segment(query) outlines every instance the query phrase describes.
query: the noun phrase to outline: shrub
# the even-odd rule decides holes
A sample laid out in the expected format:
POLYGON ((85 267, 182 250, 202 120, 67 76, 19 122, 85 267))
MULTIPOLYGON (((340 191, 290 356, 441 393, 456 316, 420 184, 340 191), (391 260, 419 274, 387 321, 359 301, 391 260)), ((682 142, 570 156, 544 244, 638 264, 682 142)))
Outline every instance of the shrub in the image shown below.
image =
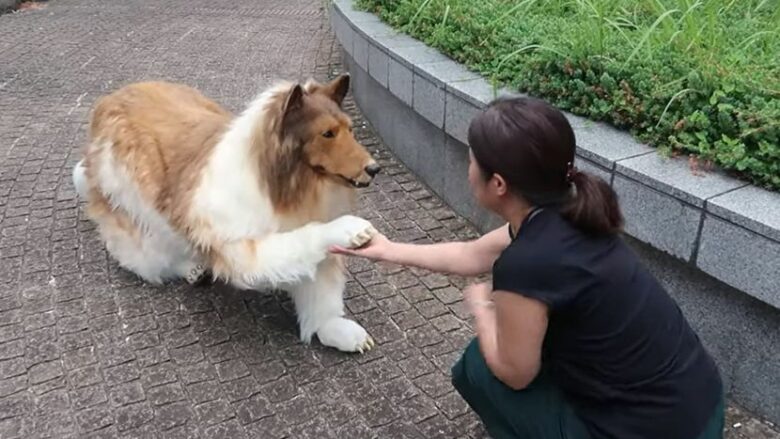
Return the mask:
POLYGON ((626 129, 643 141, 672 154, 686 153, 715 164, 740 177, 767 188, 780 190, 780 17, 780 6, 769 0, 413 0, 357 0, 360 7, 378 14, 387 23, 421 40, 490 78, 493 82, 544 98, 565 110, 626 129))

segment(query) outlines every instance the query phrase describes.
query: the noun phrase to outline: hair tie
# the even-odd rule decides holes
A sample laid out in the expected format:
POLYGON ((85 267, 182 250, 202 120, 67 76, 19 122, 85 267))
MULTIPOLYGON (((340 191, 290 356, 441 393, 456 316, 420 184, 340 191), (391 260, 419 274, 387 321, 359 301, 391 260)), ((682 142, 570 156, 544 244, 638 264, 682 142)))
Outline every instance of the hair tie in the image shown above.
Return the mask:
POLYGON ((571 184, 573 180, 576 175, 579 171, 577 167, 575 166, 574 166, 573 162, 568 162, 567 164, 567 168, 566 181, 571 184))

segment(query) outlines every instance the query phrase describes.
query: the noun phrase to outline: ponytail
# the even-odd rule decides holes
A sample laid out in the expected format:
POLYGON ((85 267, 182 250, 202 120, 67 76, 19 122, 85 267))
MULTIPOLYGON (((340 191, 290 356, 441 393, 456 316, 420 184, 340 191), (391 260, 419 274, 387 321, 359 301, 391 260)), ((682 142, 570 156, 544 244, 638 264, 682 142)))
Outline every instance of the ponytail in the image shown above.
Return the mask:
POLYGON ((623 223, 623 217, 618 202, 617 196, 613 189, 601 178, 574 169, 570 176, 570 180, 574 184, 576 192, 561 208, 561 215, 574 226, 584 233, 601 236, 618 234, 622 231, 623 223))

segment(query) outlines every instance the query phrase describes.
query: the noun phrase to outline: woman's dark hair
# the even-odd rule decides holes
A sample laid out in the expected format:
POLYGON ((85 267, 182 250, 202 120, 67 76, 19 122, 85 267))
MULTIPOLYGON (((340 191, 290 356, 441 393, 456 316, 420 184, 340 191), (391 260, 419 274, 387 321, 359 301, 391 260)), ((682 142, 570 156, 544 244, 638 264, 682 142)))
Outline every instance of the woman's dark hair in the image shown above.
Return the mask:
POLYGON ((491 102, 485 110, 472 120, 468 133, 468 142, 477 163, 486 179, 497 173, 506 181, 510 190, 535 206, 549 206, 558 208, 563 217, 581 231, 594 235, 611 235, 621 232, 623 221, 615 192, 604 180, 580 171, 574 166, 576 145, 574 133, 563 113, 543 100, 527 97, 504 97, 491 102))

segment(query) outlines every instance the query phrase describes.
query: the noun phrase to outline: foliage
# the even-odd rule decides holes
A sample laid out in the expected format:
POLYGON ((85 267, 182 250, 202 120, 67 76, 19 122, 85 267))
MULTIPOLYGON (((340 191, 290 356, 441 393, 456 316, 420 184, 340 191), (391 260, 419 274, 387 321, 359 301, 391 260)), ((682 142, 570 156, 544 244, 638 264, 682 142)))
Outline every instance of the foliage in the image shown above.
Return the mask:
POLYGON ((644 141, 672 153, 689 153, 762 186, 780 190, 780 2, 767 0, 358 0, 360 7, 378 14, 383 20, 491 78, 495 85, 503 84, 543 98, 565 110, 626 129, 644 141))

